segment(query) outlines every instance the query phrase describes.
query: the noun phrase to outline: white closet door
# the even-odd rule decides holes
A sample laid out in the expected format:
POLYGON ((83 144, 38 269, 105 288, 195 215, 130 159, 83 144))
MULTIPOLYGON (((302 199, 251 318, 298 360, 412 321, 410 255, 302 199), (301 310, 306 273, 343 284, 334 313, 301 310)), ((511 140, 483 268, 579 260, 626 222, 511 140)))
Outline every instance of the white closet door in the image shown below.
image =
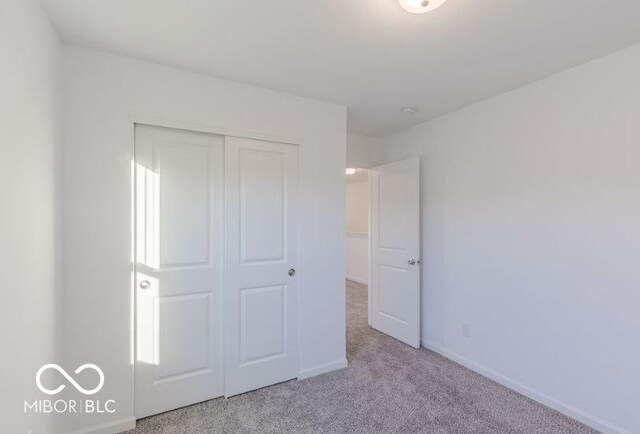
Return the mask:
POLYGON ((135 129, 135 154, 136 272, 135 282, 136 311, 135 416, 141 418, 223 395, 223 322, 222 317, 223 203, 223 137, 166 128, 137 125, 135 129))
POLYGON ((371 269, 371 324, 374 328, 416 348, 420 347, 420 200, 419 158, 386 164, 373 168, 371 174, 371 207, 372 213, 371 226, 372 230, 371 239, 372 246, 371 269))
POLYGON ((297 247, 298 160, 298 150, 296 146, 256 140, 227 137, 225 149, 226 211, 226 294, 225 395, 230 396, 297 377, 296 279, 297 247))

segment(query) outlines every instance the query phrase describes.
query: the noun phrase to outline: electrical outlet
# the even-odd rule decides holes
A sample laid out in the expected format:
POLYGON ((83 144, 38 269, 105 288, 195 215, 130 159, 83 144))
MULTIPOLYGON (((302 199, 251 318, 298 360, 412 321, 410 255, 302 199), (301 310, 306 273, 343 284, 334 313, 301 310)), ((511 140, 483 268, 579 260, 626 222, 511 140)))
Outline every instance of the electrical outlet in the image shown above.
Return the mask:
POLYGON ((466 338, 472 337, 471 336, 471 325, 466 323, 463 323, 462 328, 462 335, 466 338))

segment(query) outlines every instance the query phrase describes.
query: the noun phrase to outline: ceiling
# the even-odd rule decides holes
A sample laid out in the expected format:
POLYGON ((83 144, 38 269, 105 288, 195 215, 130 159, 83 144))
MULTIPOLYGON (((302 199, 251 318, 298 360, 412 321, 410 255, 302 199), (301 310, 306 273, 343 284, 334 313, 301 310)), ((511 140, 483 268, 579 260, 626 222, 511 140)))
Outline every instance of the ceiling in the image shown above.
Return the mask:
POLYGON ((383 136, 552 74, 640 41, 640 0, 449 0, 434 12, 418 15, 405 12, 395 0, 280 0, 258 1, 220 0, 41 0, 63 40, 68 43, 108 51, 294 94, 346 105, 349 113, 349 132, 356 134, 383 136), (401 114, 400 107, 418 106, 417 114, 401 114))

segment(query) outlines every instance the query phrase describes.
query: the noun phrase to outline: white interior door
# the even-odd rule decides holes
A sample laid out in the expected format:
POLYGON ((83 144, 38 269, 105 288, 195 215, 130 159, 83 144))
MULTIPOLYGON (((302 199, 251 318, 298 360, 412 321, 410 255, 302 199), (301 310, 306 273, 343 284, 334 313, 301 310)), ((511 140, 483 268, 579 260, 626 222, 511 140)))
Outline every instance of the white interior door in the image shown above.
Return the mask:
POLYGON ((135 181, 136 275, 135 279, 136 315, 135 416, 140 418, 223 395, 223 324, 222 308, 223 212, 223 137, 174 129, 137 125, 135 131, 135 181))
POLYGON ((373 168, 371 172, 371 243, 372 247, 370 288, 371 294, 371 315, 370 322, 372 327, 416 348, 420 347, 420 200, 419 158, 387 164, 373 168))
POLYGON ((226 215, 227 226, 226 269, 225 395, 230 396, 294 378, 297 374, 296 291, 298 172, 298 150, 296 146, 256 140, 227 137, 225 149, 226 215))

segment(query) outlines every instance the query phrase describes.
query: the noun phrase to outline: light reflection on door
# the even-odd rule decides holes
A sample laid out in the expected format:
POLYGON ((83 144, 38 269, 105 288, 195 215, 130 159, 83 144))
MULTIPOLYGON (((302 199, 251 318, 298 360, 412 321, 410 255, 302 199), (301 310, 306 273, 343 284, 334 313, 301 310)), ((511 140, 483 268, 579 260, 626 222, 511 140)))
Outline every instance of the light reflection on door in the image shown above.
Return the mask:
POLYGON ((136 243, 137 247, 136 254, 136 260, 137 264, 158 270, 159 266, 160 224, 160 184, 159 175, 152 170, 138 163, 136 165, 136 208, 137 212, 136 225, 136 243))
POLYGON ((159 311, 160 280, 144 272, 148 269, 157 271, 159 266, 159 255, 160 189, 159 174, 137 162, 135 173, 135 203, 136 247, 135 252, 137 274, 135 278, 135 291, 137 291, 137 304, 136 351, 137 361, 154 365, 160 365, 159 332, 160 322, 159 311), (144 285, 146 289, 140 290, 144 285))

